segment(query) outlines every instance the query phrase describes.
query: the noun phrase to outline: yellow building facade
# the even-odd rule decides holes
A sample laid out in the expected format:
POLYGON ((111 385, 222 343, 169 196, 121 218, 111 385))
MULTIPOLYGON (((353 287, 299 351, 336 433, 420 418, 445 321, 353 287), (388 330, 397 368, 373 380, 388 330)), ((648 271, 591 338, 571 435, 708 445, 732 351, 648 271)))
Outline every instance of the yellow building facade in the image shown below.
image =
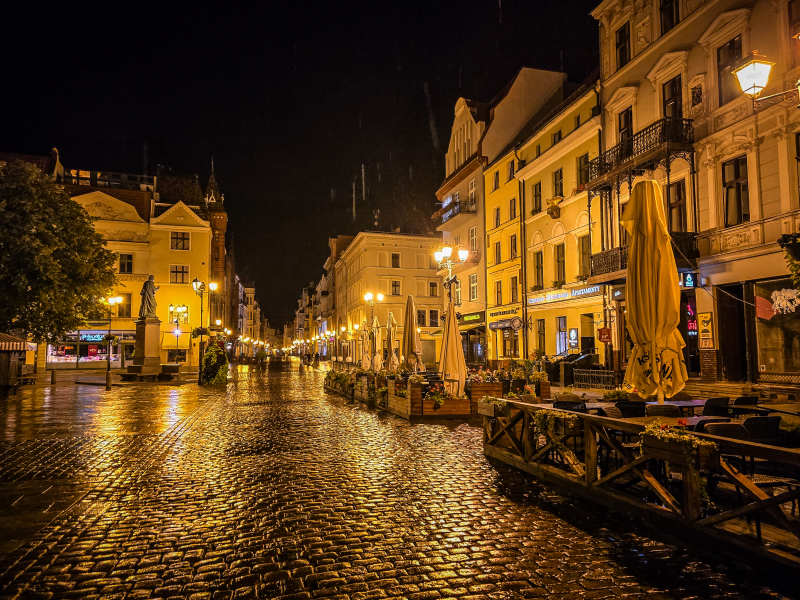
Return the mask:
POLYGON ((515 173, 525 198, 524 236, 526 240, 525 265, 524 319, 527 324, 528 351, 539 350, 549 357, 582 351, 597 351, 604 361, 604 345, 597 340, 598 330, 605 326, 603 286, 587 283, 591 273, 591 253, 600 251, 599 221, 599 203, 595 202, 590 215, 587 188, 589 161, 598 155, 601 125, 594 86, 591 81, 571 95, 524 141, 517 145, 517 153, 525 165, 515 173))
POLYGON ((520 202, 520 186, 516 174, 516 161, 513 148, 501 156, 484 171, 486 248, 486 312, 488 351, 488 360, 498 360, 510 358, 524 358, 522 272, 522 218, 520 202))

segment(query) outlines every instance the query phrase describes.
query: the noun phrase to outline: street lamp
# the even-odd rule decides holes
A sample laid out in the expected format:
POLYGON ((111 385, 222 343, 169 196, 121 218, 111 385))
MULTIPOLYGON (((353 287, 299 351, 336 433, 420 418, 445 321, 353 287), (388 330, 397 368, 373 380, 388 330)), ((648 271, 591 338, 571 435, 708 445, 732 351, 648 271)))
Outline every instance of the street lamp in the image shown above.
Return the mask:
POLYGON ((112 307, 116 304, 120 304, 124 301, 120 295, 106 298, 106 303, 108 307, 108 331, 106 348, 107 358, 106 390, 111 390, 111 379, 110 366, 112 339, 111 331, 112 323, 112 307))
POLYGON ((452 269, 456 266, 464 264, 469 256, 469 251, 461 245, 457 250, 458 263, 451 259, 453 248, 446 242, 442 247, 434 252, 434 257, 440 269, 447 269, 448 275, 443 284, 448 293, 448 300, 452 303, 452 286, 455 282, 457 278, 452 275, 452 269))
POLYGON ((785 102, 799 103, 800 99, 800 80, 795 84, 795 88, 774 94, 762 97, 760 95, 767 85, 771 69, 774 64, 756 51, 752 51, 749 55, 740 60, 736 68, 732 70, 744 94, 753 100, 754 111, 761 109, 764 104, 770 105, 785 102))
POLYGON ((205 329, 203 317, 203 298, 204 294, 210 294, 216 291, 218 285, 214 282, 210 282, 207 291, 205 283, 196 278, 192 282, 192 286, 197 295, 200 297, 200 336, 199 361, 198 384, 202 384, 202 361, 204 353, 204 341, 203 337, 205 329))

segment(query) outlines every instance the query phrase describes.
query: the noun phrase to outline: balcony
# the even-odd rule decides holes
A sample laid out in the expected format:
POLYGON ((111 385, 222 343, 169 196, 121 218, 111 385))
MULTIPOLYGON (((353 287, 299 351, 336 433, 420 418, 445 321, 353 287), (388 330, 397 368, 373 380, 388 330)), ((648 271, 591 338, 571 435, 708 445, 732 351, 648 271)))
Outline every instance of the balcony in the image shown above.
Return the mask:
POLYGON ((671 156, 694 152, 694 131, 691 119, 667 117, 654 123, 611 148, 596 158, 589 162, 589 190, 596 190, 613 187, 612 182, 624 172, 631 170, 652 169, 661 161, 671 156))
MULTIPOLYGON (((587 283, 596 284, 622 283, 627 277, 628 255, 628 246, 626 245, 591 255, 591 275, 587 283)), ((673 247, 677 270, 693 270, 697 268, 696 260, 699 256, 697 240, 697 234, 693 232, 672 232, 673 247)))
POLYGON ((434 214, 434 218, 438 221, 437 230, 451 230, 457 227, 476 215, 478 211, 477 202, 473 200, 463 200, 465 201, 452 202, 444 206, 434 214), (443 227, 445 223, 448 223, 447 228, 443 227))

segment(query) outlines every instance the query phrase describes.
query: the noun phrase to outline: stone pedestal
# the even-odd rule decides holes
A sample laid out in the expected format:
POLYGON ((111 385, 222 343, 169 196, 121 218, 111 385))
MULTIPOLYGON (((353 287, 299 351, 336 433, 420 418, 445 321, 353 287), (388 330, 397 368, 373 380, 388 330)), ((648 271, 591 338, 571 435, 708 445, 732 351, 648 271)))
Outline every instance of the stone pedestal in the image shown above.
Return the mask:
POLYGON ((136 327, 135 354, 133 364, 135 372, 143 374, 157 373, 161 373, 161 321, 157 318, 146 318, 135 321, 136 327))

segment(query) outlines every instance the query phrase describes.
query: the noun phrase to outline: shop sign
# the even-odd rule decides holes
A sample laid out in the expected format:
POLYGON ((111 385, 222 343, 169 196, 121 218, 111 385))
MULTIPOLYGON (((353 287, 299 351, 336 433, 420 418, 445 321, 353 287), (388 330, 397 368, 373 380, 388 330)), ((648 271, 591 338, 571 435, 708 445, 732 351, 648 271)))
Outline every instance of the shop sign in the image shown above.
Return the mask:
POLYGON ((709 312, 697 314, 699 327, 699 348, 706 349, 714 349, 713 326, 713 314, 709 312))
POLYGON ((578 288, 555 290, 533 296, 528 296, 528 305, 534 305, 543 304, 595 295, 601 293, 601 286, 596 285, 578 288))
POLYGON ((489 329, 493 330, 508 329, 512 328, 512 319, 503 319, 489 323, 489 329))
POLYGON ((688 288, 693 288, 697 287, 697 274, 690 272, 679 273, 679 283, 681 287, 688 288))
POLYGON ((615 301, 621 301, 625 300, 625 286, 617 286, 612 288, 611 293, 611 299, 615 301))
POLYGON ((570 349, 577 349, 579 345, 579 337, 577 328, 570 328, 569 330, 568 345, 570 349))
POLYGON ((611 343, 611 329, 606 327, 598 328, 598 341, 602 343, 611 343))
POLYGON ((519 310, 519 308, 513 308, 515 309, 510 309, 494 312, 489 315, 490 317, 503 316, 503 315, 516 314, 519 310))
POLYGON ((460 324, 479 323, 485 321, 485 311, 478 311, 480 312, 468 313, 460 315, 459 322, 460 324))
POLYGON ((521 318, 517 316, 510 319, 510 324, 511 328, 515 331, 517 331, 521 330, 523 326, 523 322, 521 318))
POLYGON ((106 333, 83 333, 79 336, 81 341, 90 342, 97 342, 102 341, 106 333))

